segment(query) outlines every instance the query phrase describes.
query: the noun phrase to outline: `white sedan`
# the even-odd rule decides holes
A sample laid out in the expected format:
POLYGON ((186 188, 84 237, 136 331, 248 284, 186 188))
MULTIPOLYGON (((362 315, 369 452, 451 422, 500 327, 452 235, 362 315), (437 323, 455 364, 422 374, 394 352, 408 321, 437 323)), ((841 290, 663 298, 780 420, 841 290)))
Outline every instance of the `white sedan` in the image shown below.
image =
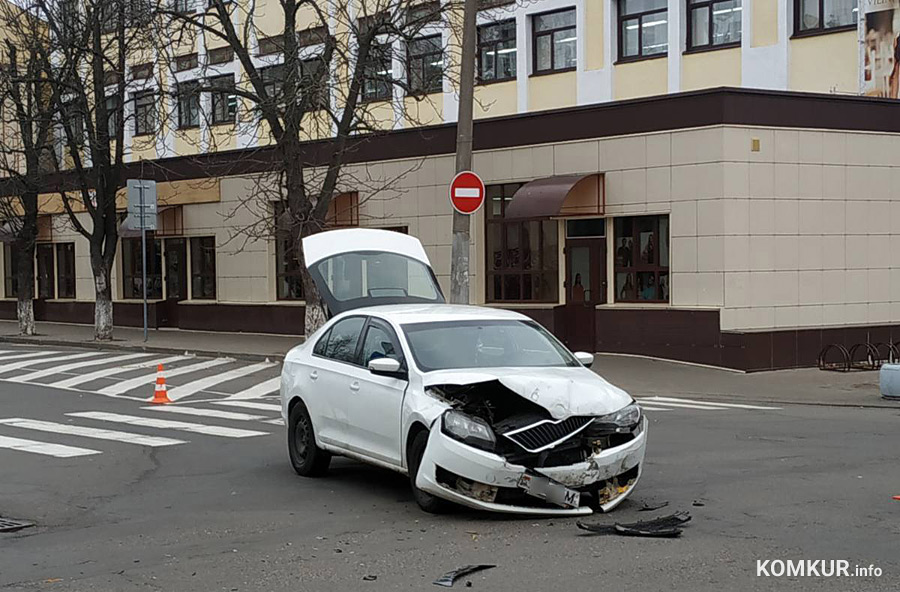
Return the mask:
POLYGON ((540 325, 521 314, 500 309, 446 304, 424 250, 416 238, 394 232, 366 229, 347 229, 319 233, 303 240, 305 259, 331 319, 286 356, 281 381, 282 412, 287 426, 289 457, 297 474, 313 477, 325 474, 333 455, 345 456, 408 474, 416 501, 425 511, 440 512, 450 502, 495 512, 578 515, 611 510, 629 495, 641 476, 648 424, 635 400, 591 371, 592 354, 570 352, 540 325))

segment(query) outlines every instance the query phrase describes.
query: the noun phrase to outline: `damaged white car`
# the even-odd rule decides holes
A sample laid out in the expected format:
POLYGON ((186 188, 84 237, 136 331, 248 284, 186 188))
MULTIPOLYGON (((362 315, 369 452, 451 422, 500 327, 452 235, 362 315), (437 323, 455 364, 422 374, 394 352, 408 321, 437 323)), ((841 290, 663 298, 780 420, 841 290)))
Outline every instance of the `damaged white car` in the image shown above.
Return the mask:
POLYGON ((366 229, 328 231, 303 239, 305 259, 331 317, 327 324, 286 355, 281 382, 282 412, 287 426, 289 457, 296 472, 304 476, 324 475, 333 455, 346 456, 408 474, 416 501, 425 511, 438 512, 452 502, 477 509, 513 513, 578 515, 611 510, 629 495, 641 476, 648 424, 634 399, 590 370, 592 354, 570 352, 541 326, 524 315, 500 309, 446 304, 424 250, 416 238, 394 232, 366 229))

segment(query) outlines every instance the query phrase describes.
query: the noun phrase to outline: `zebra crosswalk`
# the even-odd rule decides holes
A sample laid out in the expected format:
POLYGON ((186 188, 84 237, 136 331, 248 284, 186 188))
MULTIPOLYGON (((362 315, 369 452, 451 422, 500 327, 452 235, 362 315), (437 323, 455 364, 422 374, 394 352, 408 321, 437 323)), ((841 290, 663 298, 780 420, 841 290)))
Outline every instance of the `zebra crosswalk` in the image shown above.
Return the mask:
POLYGON ((757 411, 780 410, 780 407, 757 405, 742 404, 714 401, 655 396, 635 397, 643 410, 652 412, 671 411, 677 409, 682 409, 698 411, 717 411, 734 410, 757 411))

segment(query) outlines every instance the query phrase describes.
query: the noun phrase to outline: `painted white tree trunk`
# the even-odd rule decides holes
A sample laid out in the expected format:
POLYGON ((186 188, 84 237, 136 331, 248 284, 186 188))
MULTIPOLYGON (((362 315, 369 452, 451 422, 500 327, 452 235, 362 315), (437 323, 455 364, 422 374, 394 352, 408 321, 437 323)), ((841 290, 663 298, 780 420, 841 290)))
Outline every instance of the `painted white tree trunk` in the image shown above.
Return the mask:
POLYGON ((19 327, 19 331, 21 335, 31 336, 35 334, 35 323, 33 305, 33 300, 29 298, 27 299, 19 299, 17 302, 17 316, 19 327))
POLYGON ((95 289, 96 298, 95 301, 95 340, 102 341, 108 341, 112 339, 113 331, 113 310, 108 272, 104 269, 94 271, 95 289))
POLYGON ((305 309, 305 336, 307 337, 311 335, 327 321, 324 309, 320 303, 313 303, 307 302, 305 309))

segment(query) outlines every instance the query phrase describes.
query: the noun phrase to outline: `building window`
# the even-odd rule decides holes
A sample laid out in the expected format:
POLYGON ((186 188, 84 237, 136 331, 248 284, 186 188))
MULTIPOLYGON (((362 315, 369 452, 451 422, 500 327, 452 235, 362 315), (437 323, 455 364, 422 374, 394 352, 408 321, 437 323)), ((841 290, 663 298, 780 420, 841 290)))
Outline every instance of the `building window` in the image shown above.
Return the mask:
POLYGON ((558 71, 573 70, 577 65, 576 26, 576 13, 574 8, 538 15, 532 17, 533 72, 537 74, 558 71))
POLYGON ((55 280, 54 247, 52 244, 36 244, 37 274, 37 299, 55 299, 55 280))
POLYGON ((619 12, 618 16, 619 30, 619 59, 634 59, 667 54, 668 48, 668 37, 667 0, 619 0, 619 12))
POLYGON ((198 127, 200 124, 200 101, 199 84, 196 80, 177 84, 178 106, 178 125, 179 129, 198 127))
POLYGON ((276 295, 278 300, 303 300, 303 292, 301 272, 295 248, 286 224, 278 222, 283 219, 284 205, 279 203, 275 206, 276 250, 276 280, 277 284, 276 295))
POLYGON ((237 98, 234 92, 235 84, 233 74, 223 75, 209 79, 210 86, 221 90, 211 92, 211 104, 212 112, 211 123, 214 125, 225 124, 234 124, 237 110, 237 98))
POLYGON ((407 45, 407 66, 409 93, 414 94, 440 92, 442 88, 443 66, 443 54, 440 34, 410 41, 407 45))
POLYGON ((146 64, 135 65, 131 71, 133 80, 143 80, 150 79, 153 74, 153 63, 144 63, 146 64))
POLYGON ((57 273, 57 298, 64 299, 73 299, 76 297, 75 268, 75 243, 60 243, 55 245, 56 251, 57 273))
POLYGON ((697 49, 738 45, 741 40, 741 15, 742 7, 741 0, 688 0, 689 15, 687 21, 687 49, 697 49))
POLYGON ((107 96, 105 102, 105 106, 107 113, 107 133, 111 138, 115 138, 118 130, 119 114, 119 94, 107 96))
POLYGON ((191 258, 192 299, 209 299, 214 300, 216 296, 216 250, 214 237, 190 238, 191 258))
POLYGON ((361 92, 363 101, 371 101, 390 100, 392 93, 392 64, 391 45, 386 43, 382 44, 373 42, 370 46, 364 68, 361 92))
POLYGON ((478 78, 480 82, 494 82, 515 79, 517 55, 516 46, 516 24, 514 18, 506 21, 480 26, 478 30, 478 78))
POLYGON ((183 14, 189 14, 194 12, 194 4, 195 0, 173 0, 173 8, 175 12, 183 14))
POLYGON ((175 61, 175 71, 183 71, 190 70, 198 66, 198 53, 192 53, 180 56, 176 56, 175 61))
POLYGON ((18 250, 14 243, 5 243, 3 251, 4 257, 4 294, 5 298, 17 298, 18 294, 18 278, 19 256, 18 250))
POLYGON ((259 75, 268 99, 276 104, 281 104, 281 98, 285 67, 283 63, 278 65, 264 67, 259 69, 259 75))
POLYGON ((135 135, 143 135, 152 134, 156 128, 157 112, 156 98, 153 91, 148 91, 134 94, 134 107, 135 111, 134 132, 135 135))
POLYGON ((323 109, 327 108, 329 104, 329 97, 327 81, 327 76, 322 76, 321 71, 323 67, 323 61, 319 58, 310 58, 300 62, 301 79, 300 86, 301 93, 307 93, 311 95, 309 102, 309 110, 323 109))
POLYGON ((558 266, 558 221, 546 219, 504 220, 505 210, 520 184, 504 184, 487 186, 486 237, 486 298, 488 302, 558 302, 559 275, 558 266))
POLYGON ((616 218, 614 223, 615 233, 615 298, 617 302, 669 302, 669 223, 667 214, 661 216, 640 216, 616 218))
MULTIPOLYGON (((142 252, 142 242, 141 238, 122 239, 123 285, 123 299, 143 299, 142 252)), ((152 300, 161 300, 163 291, 162 284, 162 270, 161 241, 148 234, 147 241, 147 299, 152 300)))
POLYGON ((795 33, 803 33, 824 32, 856 27, 858 14, 858 0, 794 0, 795 21, 795 33))
POLYGON ((210 65, 214 65, 233 62, 234 54, 233 48, 227 46, 209 50, 207 54, 207 63, 210 65))
POLYGON ((260 37, 258 40, 258 47, 257 56, 265 56, 283 53, 283 37, 279 35, 280 36, 264 37, 260 37))

